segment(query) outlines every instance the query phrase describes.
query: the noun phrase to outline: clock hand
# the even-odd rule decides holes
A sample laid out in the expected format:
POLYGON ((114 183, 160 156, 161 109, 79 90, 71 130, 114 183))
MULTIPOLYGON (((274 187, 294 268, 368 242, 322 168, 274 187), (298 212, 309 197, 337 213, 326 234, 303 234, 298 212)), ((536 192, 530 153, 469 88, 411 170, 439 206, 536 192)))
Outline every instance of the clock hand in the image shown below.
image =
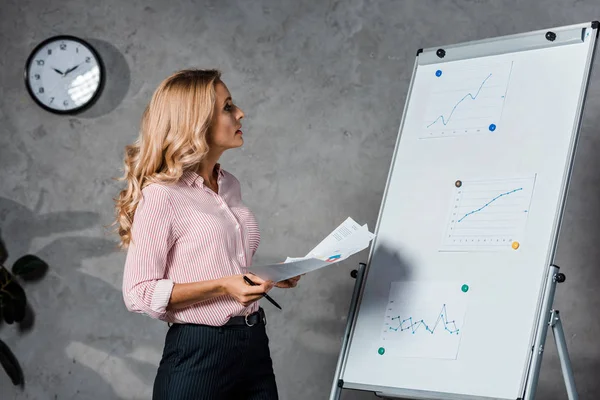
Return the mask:
POLYGON ((64 73, 59 70, 55 68, 52 68, 52 69, 63 76, 66 74, 64 73))
POLYGON ((65 71, 64 75, 66 76, 69 73, 73 71, 78 68, 78 66, 82 64, 83 63, 80 63, 74 67, 71 68, 66 71, 65 71))

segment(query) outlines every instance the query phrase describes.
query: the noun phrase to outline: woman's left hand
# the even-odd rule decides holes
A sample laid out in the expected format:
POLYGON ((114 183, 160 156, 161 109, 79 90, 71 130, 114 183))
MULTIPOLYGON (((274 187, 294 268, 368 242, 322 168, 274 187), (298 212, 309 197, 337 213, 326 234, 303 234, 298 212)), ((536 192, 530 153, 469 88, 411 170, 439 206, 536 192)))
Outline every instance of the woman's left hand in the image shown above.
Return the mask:
POLYGON ((277 282, 274 286, 280 288, 291 288, 296 287, 297 284, 301 277, 300 275, 281 281, 277 282))

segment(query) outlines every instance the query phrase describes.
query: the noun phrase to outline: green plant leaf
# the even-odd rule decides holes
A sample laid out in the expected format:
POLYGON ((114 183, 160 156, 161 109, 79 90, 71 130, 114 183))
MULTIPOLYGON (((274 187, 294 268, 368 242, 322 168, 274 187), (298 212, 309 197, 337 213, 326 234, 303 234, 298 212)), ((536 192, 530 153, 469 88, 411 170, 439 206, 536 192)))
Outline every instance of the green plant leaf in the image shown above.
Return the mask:
POLYGON ((12 278, 12 276, 8 270, 2 265, 0 263, 0 287, 1 287, 12 278))
POLYGON ((14 385, 24 385, 24 376, 22 370, 18 361, 8 346, 0 339, 0 363, 3 367, 11 379, 11 380, 14 385))
POLYGON ((8 256, 8 252, 7 251, 4 243, 1 237, 1 230, 0 233, 0 264, 5 262, 8 256))
POLYGON ((20 258, 13 264, 12 271, 13 275, 19 276, 25 279, 39 276, 45 273, 48 267, 46 263, 38 257, 34 255, 28 254, 20 258))
POLYGON ((9 324, 16 322, 20 322, 24 319, 26 311, 26 305, 27 301, 25 292, 14 276, 3 267, 0 267, 0 305, 2 308, 1 313, 4 320, 9 324))
POLYGON ((2 316, 4 320, 7 324, 12 324, 16 321, 15 320, 14 314, 15 316, 14 307, 12 303, 13 302, 7 302, 5 301, 3 305, 2 312, 2 316))

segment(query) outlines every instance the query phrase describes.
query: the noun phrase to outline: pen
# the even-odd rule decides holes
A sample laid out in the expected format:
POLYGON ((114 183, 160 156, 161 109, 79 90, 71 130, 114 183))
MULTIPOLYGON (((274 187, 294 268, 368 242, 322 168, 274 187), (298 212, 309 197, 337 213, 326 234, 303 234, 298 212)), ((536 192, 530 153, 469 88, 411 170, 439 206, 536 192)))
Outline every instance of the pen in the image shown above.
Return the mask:
MULTIPOLYGON (((282 309, 280 305, 271 298, 268 294, 264 293, 261 294, 276 307, 280 309, 281 310, 282 309)), ((257 284, 244 275, 243 277, 246 282, 250 285, 252 286, 256 286, 257 284)))

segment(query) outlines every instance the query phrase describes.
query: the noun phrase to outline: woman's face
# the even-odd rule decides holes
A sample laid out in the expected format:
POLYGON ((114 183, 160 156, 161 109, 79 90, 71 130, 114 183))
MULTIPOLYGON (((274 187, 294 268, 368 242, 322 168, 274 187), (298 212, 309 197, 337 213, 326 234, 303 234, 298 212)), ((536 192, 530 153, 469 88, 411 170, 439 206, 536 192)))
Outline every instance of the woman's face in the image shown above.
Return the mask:
POLYGON ((211 124, 208 133, 208 140, 209 146, 213 149, 223 151, 227 149, 240 147, 243 143, 241 127, 241 120, 244 116, 243 110, 234 105, 229 91, 224 83, 219 81, 215 84, 216 96, 215 107, 211 124))

